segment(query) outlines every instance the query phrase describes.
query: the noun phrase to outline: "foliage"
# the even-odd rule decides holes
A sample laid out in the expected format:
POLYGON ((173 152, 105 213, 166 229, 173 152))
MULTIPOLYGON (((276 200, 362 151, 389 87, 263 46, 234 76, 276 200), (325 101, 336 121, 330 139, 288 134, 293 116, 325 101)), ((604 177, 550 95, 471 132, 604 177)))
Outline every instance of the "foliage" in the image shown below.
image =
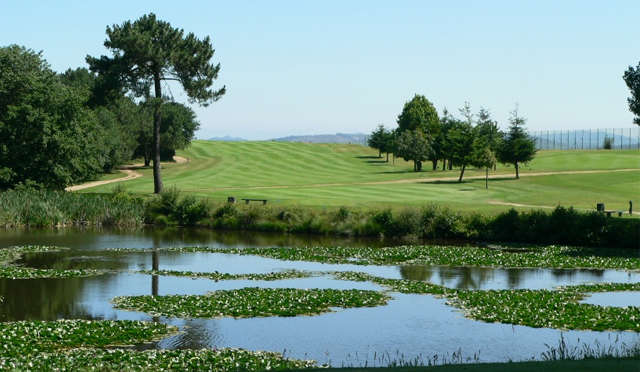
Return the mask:
POLYGON ((534 159, 537 151, 535 147, 535 139, 531 138, 525 131, 525 127, 526 119, 519 116, 517 106, 511 113, 509 120, 510 124, 509 131, 506 135, 497 153, 498 160, 503 164, 513 164, 516 171, 516 178, 519 178, 519 169, 520 163, 526 164, 534 159))
POLYGON ((631 95, 627 100, 628 101, 629 109, 634 115, 633 123, 640 126, 640 61, 635 69, 631 65, 624 73, 623 78, 626 84, 630 91, 631 95))
POLYGON ((133 321, 106 321, 61 320, 51 322, 29 321, 0 323, 0 338, 4 347, 0 351, 0 369, 13 370, 52 370, 69 371, 100 370, 161 371, 199 371, 207 369, 230 371, 253 371, 308 368, 316 366, 314 362, 285 358, 279 353, 259 351, 253 352, 240 349, 162 350, 155 349, 140 351, 122 348, 122 346, 139 344, 156 340, 177 332, 177 327, 157 323, 133 321))
POLYGON ((154 110, 153 116, 154 192, 159 194, 163 188, 160 170, 161 141, 160 136, 163 104, 162 81, 171 80, 178 81, 184 89, 191 102, 196 102, 204 106, 216 101, 225 93, 225 87, 218 90, 210 89, 220 70, 220 64, 214 66, 210 61, 214 52, 208 36, 201 40, 192 33, 185 35, 182 29, 173 28, 168 22, 157 20, 154 13, 142 17, 134 22, 129 21, 107 28, 107 39, 103 45, 114 53, 112 59, 103 55, 100 59, 87 57, 91 70, 99 73, 105 80, 121 82, 122 86, 139 96, 150 97, 151 82, 154 89, 154 100, 148 99, 154 110))
POLYGON ((287 279, 302 278, 307 278, 312 276, 312 273, 304 271, 294 270, 286 270, 264 274, 233 274, 214 272, 201 272, 179 271, 160 270, 158 271, 143 270, 138 272, 142 274, 172 276, 198 278, 204 278, 217 281, 222 280, 244 280, 267 281, 271 281, 287 279))
POLYGON ((71 87, 65 86, 39 53, 14 45, 0 48, 0 144, 0 190, 12 189, 20 185, 30 188, 60 190, 68 186, 96 176, 102 169, 99 152, 95 144, 100 143, 102 134, 89 113, 83 106, 83 93, 71 87))
POLYGON ((637 248, 640 240, 640 221, 636 219, 619 219, 607 218, 600 212, 591 211, 586 213, 580 212, 571 207, 558 206, 549 214, 539 210, 523 211, 519 212, 514 209, 498 214, 494 219, 486 233, 486 238, 515 242, 567 244, 582 246, 596 246, 637 248))
POLYGON ((377 129, 373 131, 369 137, 367 145, 370 147, 379 151, 379 157, 381 157, 383 153, 387 153, 391 152, 392 148, 393 132, 385 128, 384 125, 380 124, 377 129))
POLYGON ((609 150, 613 149, 614 141, 615 139, 606 135, 605 134, 605 138, 603 140, 603 149, 609 150))
POLYGON ((44 227, 74 225, 141 225, 144 219, 145 207, 139 198, 131 197, 117 197, 118 194, 108 195, 96 195, 49 191, 36 191, 32 190, 22 191, 11 191, 0 192, 0 226, 11 227, 44 227))
POLYGON ((474 129, 471 123, 460 121, 454 121, 447 134, 446 141, 444 145, 445 151, 450 162, 454 166, 459 166, 461 170, 460 176, 458 182, 461 182, 463 177, 466 166, 474 163, 475 150, 474 145, 476 139, 475 136, 474 129))
POLYGON ((0 323, 0 338, 4 347, 0 352, 0 357, 14 357, 22 354, 31 355, 37 352, 52 352, 70 348, 90 347, 101 348, 118 345, 118 346, 133 345, 159 339, 178 331, 177 327, 158 323, 135 321, 113 321, 105 320, 101 321, 79 320, 59 320, 57 321, 25 321, 0 323))
POLYGON ((270 288, 248 288, 234 290, 215 291, 202 295, 131 296, 123 296, 115 297, 112 301, 116 308, 140 311, 151 314, 171 317, 190 318, 196 318, 233 317, 238 318, 249 317, 282 316, 312 315, 330 312, 332 307, 350 308, 355 307, 373 307, 386 304, 390 297, 385 294, 373 291, 357 290, 314 289, 270 288))
POLYGON ((640 283, 626 284, 605 284, 585 285, 560 288, 556 290, 492 290, 484 291, 458 290, 455 295, 448 295, 449 304, 464 310, 467 317, 488 322, 496 322, 525 325, 533 327, 606 331, 615 330, 640 332, 640 308, 631 306, 625 307, 608 307, 579 303, 589 293, 595 292, 626 291, 640 291, 640 283))
MULTIPOLYGON (((188 147, 200 125, 193 110, 185 105, 177 102, 167 100, 162 107, 161 118, 160 136, 161 142, 161 161, 172 161, 175 154, 176 150, 182 150, 188 147)), ((141 102, 139 110, 143 113, 144 118, 138 122, 136 126, 137 140, 137 146, 135 149, 134 156, 143 158, 145 166, 149 166, 154 154, 153 131, 153 114, 154 106, 151 101, 141 102)))
POLYGON ((468 247, 412 245, 406 246, 379 248, 363 247, 296 247, 286 248, 282 247, 244 248, 180 247, 165 248, 160 250, 187 252, 212 252, 259 256, 288 261, 304 261, 337 264, 376 265, 410 265, 492 267, 525 268, 590 269, 640 270, 640 257, 635 249, 623 249, 615 250, 561 246, 532 247, 516 249, 494 245, 490 248, 482 247, 468 247))
POLYGON ((400 132, 394 143, 394 155, 402 158, 406 161, 414 161, 414 171, 421 171, 422 167, 422 162, 427 160, 432 152, 432 148, 433 138, 419 129, 409 130, 400 132))
POLYGON ((405 103, 402 112, 397 118, 398 130, 401 132, 419 130, 426 134, 437 136, 440 124, 438 114, 434 106, 425 96, 416 94, 412 100, 405 103))

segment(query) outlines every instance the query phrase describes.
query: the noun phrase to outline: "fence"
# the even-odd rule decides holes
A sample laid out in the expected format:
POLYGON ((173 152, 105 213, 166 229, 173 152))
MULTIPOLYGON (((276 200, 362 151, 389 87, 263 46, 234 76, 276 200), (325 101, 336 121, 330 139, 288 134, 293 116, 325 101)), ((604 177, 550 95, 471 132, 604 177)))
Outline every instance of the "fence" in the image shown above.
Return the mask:
POLYGON ((528 134, 536 140, 536 145, 539 150, 572 150, 577 149, 590 150, 603 149, 605 145, 605 138, 611 146, 611 149, 640 149, 640 127, 632 128, 614 128, 604 129, 545 131, 532 131, 528 134))

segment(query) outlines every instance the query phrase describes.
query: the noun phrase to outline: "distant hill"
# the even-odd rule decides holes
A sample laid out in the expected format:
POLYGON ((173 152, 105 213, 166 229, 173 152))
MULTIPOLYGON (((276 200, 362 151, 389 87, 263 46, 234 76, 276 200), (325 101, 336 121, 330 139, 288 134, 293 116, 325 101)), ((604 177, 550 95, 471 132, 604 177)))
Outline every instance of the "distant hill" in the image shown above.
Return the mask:
POLYGON ((225 141, 229 142, 238 141, 247 141, 246 139, 238 137, 233 137, 226 135, 228 136, 220 137, 213 137, 208 139, 208 140, 213 141, 225 141))
POLYGON ((273 139, 273 141, 288 142, 296 142, 319 143, 330 143, 359 144, 366 145, 367 135, 360 133, 351 134, 339 133, 334 134, 314 135, 291 136, 280 138, 273 139))

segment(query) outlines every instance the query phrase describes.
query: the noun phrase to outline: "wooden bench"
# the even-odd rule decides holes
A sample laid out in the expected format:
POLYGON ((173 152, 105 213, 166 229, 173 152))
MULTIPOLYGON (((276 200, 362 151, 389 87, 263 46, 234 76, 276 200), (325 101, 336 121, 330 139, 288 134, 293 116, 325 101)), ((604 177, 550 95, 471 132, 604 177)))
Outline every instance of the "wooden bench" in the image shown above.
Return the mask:
POLYGON ((268 199, 259 199, 243 198, 244 199, 240 199, 245 201, 245 204, 249 204, 250 201, 262 201, 264 206, 265 204, 266 206, 268 199))
POLYGON ((619 217, 622 217, 622 214, 628 211, 620 210, 604 210, 601 212, 606 213, 607 217, 611 217, 612 212, 613 213, 617 213, 619 217))

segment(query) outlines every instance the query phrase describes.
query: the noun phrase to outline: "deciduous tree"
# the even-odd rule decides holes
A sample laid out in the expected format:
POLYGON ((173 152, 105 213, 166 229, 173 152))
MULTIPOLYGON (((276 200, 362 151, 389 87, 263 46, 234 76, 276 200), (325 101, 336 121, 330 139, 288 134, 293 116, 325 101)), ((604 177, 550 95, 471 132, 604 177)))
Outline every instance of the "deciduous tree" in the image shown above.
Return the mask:
POLYGON ((624 72, 623 78, 630 91, 631 95, 628 99, 629 109, 635 116, 633 120, 634 124, 640 125, 640 61, 635 69, 631 66, 624 72))
POLYGON ((99 130, 89 112, 84 106, 85 95, 78 89, 64 85, 57 74, 51 70, 47 62, 42 58, 41 54, 19 46, 0 47, 0 189, 9 189, 21 185, 47 189, 62 190, 67 186, 78 183, 94 176, 101 171, 100 157, 96 144, 100 141, 99 130))
POLYGON ((398 134, 394 144, 395 155, 402 158, 406 161, 414 161, 414 171, 422 171, 422 162, 428 159, 429 156, 432 151, 433 138, 419 129, 414 130, 407 130, 398 134))
MULTIPOLYGON (((405 103, 402 113, 398 117, 397 121, 399 134, 406 131, 420 130, 430 138, 432 145, 434 140, 438 138, 440 131, 440 120, 437 111, 431 102, 425 96, 416 94, 412 100, 405 103)), ((435 170, 437 166, 438 156, 437 152, 430 148, 429 154, 426 160, 431 160, 433 163, 433 169, 435 170)), ((420 167, 421 170, 421 162, 420 167)))
POLYGON ((160 170, 162 109, 165 101, 162 91, 162 81, 178 81, 189 97, 189 101, 205 106, 218 100, 225 92, 225 87, 215 90, 211 88, 221 66, 210 63, 214 53, 209 37, 200 40, 193 33, 185 34, 182 29, 173 28, 168 22, 158 20, 152 12, 133 22, 129 21, 106 28, 107 38, 103 45, 113 52, 113 57, 103 56, 99 58, 87 57, 91 70, 99 73, 108 81, 117 81, 128 90, 139 96, 149 96, 152 86, 154 99, 149 101, 154 103, 153 128, 154 156, 153 160, 154 176, 154 193, 160 193, 163 188, 160 170))

